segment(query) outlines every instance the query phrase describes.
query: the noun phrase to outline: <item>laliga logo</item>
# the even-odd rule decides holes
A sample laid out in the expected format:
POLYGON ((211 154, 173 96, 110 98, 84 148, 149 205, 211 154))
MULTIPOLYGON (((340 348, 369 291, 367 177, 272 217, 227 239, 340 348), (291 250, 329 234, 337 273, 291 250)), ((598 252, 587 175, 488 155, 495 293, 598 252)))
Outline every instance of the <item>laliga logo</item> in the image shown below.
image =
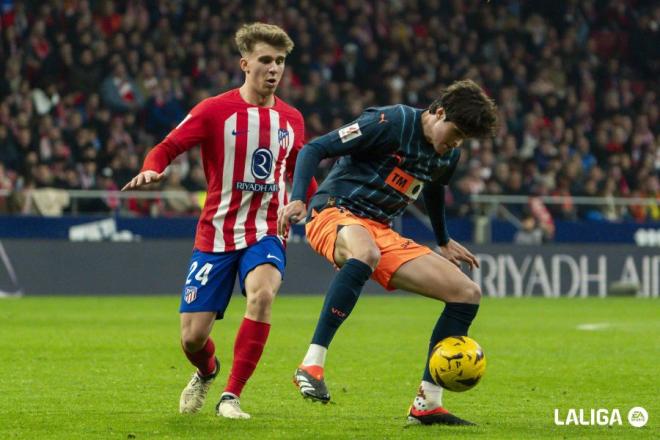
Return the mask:
MULTIPOLYGON (((615 424, 622 425, 622 419, 619 409, 607 410, 609 409, 592 409, 587 410, 583 409, 569 409, 565 417, 560 417, 560 409, 554 409, 554 421, 555 425, 562 426, 572 425, 581 426, 607 425, 611 426, 615 424)), ((634 407, 628 413, 627 418, 629 423, 634 427, 643 427, 648 421, 648 412, 642 407, 634 407)))

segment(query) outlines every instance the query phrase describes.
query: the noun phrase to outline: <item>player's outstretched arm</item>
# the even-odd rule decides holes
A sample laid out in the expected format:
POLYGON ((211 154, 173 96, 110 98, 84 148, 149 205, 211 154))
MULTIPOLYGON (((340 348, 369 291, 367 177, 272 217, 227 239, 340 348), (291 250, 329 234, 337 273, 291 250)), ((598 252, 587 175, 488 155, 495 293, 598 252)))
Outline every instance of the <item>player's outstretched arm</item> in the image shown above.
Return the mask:
POLYGON ((300 221, 306 214, 306 203, 302 200, 309 200, 310 196, 310 189, 316 190, 316 182, 314 178, 314 174, 321 160, 326 157, 329 157, 325 147, 331 134, 327 134, 305 145, 299 152, 295 165, 295 170, 292 181, 291 202, 278 210, 278 223, 277 221, 278 235, 285 238, 290 224, 300 221))
POLYGON ((210 99, 205 99, 195 106, 185 118, 166 136, 164 140, 150 150, 145 159, 141 172, 132 179, 123 187, 121 191, 136 189, 160 181, 165 177, 164 170, 177 156, 209 138, 208 122, 209 116, 214 110, 214 101, 210 99))
POLYGON ((161 181, 165 176, 165 172, 159 173, 152 170, 146 170, 141 172, 129 181, 121 190, 122 191, 137 189, 144 186, 157 182, 161 181))

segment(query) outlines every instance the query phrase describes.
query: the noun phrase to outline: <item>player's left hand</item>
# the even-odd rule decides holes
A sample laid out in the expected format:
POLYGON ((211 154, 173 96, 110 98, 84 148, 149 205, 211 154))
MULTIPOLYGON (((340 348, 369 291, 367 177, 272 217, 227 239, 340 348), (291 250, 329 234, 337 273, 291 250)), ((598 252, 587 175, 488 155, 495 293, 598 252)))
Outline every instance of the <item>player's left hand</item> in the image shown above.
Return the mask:
POLYGON ((303 219, 307 211, 305 203, 300 200, 294 200, 282 208, 279 209, 277 227, 278 225, 278 235, 285 237, 291 223, 295 223, 303 219))
POLYGON ((159 173, 155 171, 151 170, 146 170, 141 172, 130 180, 120 191, 124 191, 138 189, 144 186, 163 180, 165 176, 164 172, 159 173))
POLYGON ((448 243, 444 246, 439 247, 441 255, 443 256, 460 268, 461 262, 464 262, 468 264, 470 269, 479 268, 479 264, 475 256, 463 246, 457 242, 450 239, 448 243))

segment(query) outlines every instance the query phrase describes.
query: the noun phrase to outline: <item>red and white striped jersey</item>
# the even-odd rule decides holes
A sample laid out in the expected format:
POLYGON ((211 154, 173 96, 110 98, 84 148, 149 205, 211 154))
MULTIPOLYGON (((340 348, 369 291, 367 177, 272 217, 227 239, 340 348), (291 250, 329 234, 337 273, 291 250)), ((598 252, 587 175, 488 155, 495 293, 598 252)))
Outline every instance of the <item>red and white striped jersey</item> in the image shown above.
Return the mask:
POLYGON ((208 187, 206 201, 197 226, 195 247, 204 252, 226 252, 244 248, 255 243, 267 235, 277 236, 277 209, 287 203, 285 179, 292 181, 296 157, 304 142, 304 120, 299 111, 277 98, 273 107, 262 107, 249 104, 241 98, 238 88, 223 94, 202 100, 164 140, 150 151, 145 160, 142 170, 153 170, 161 173, 176 156, 196 145, 201 145, 201 154, 208 187))

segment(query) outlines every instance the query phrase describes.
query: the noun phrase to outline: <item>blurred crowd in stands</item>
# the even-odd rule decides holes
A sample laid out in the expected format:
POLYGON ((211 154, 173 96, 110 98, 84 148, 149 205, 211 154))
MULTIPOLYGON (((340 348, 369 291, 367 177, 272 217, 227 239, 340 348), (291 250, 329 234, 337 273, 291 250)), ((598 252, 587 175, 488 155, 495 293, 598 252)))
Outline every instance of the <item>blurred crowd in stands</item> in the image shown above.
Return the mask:
MULTIPOLYGON (((43 188, 116 190, 139 171, 145 153, 181 121, 189 109, 202 99, 241 85, 244 80, 232 36, 240 24, 258 20, 282 25, 296 42, 277 95, 302 110, 309 139, 346 124, 368 106, 401 103, 424 108, 437 98, 441 90, 456 79, 470 78, 483 86, 501 109, 501 131, 495 139, 464 144, 461 164, 447 194, 448 215, 468 216, 480 208, 469 201, 472 194, 505 194, 660 198, 660 118, 658 95, 660 91, 660 2, 637 0, 496 1, 468 0, 306 0, 208 1, 190 0, 104 1, 82 0, 23 1, 1 1, 0 90, 0 190, 24 190, 43 188)), ((515 215, 540 219, 660 220, 658 206, 580 206, 567 199, 561 205, 510 207, 515 215)), ((161 189, 204 192, 205 184, 198 148, 180 156, 161 189)), ((154 202, 164 213, 195 213, 200 201, 188 197, 154 201, 132 200, 128 209, 136 215, 154 213, 154 202)), ((78 205, 80 212, 116 209, 119 200, 106 199, 78 205)), ((25 211, 25 201, 18 196, 4 200, 4 210, 25 211)))

